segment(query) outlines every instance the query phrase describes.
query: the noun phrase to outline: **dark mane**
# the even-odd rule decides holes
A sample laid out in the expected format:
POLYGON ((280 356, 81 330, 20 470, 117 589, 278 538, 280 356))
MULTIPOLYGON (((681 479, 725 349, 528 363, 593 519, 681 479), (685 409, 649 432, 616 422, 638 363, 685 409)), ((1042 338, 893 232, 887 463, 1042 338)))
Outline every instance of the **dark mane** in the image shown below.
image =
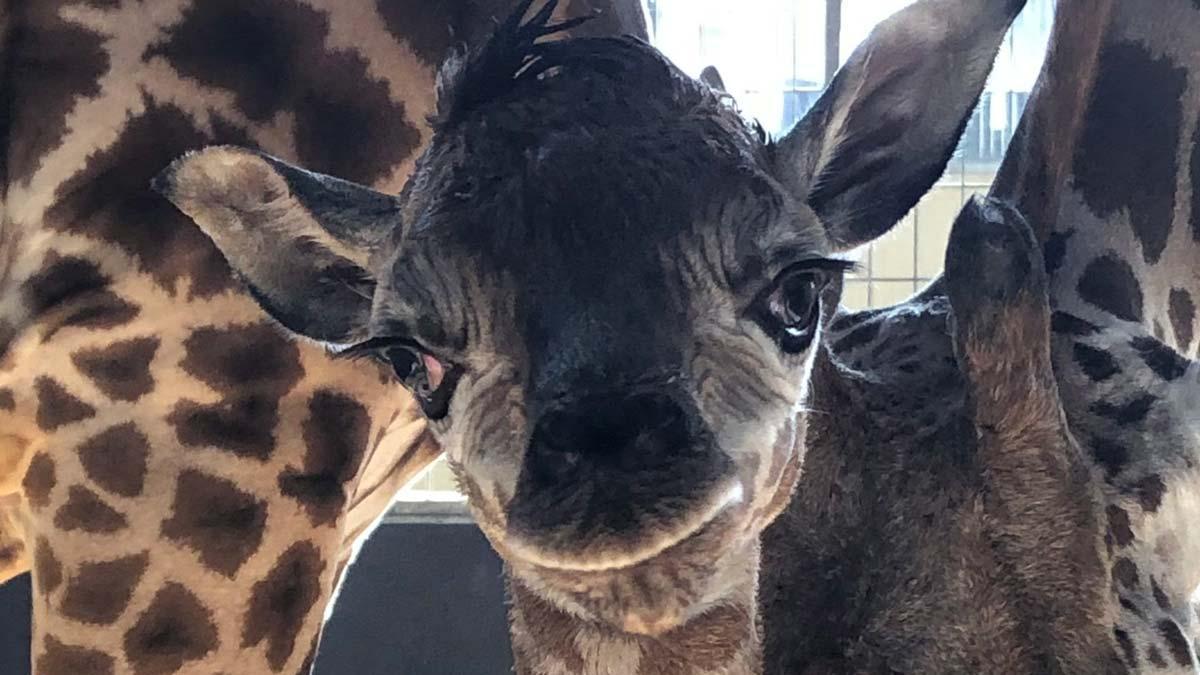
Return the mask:
POLYGON ((453 125, 467 114, 508 93, 520 82, 537 76, 554 66, 543 57, 547 46, 539 40, 571 29, 593 18, 590 14, 551 25, 550 20, 560 0, 547 0, 540 10, 526 22, 522 21, 535 0, 522 0, 506 20, 498 25, 493 34, 480 48, 468 52, 463 45, 442 65, 438 75, 436 116, 432 121, 435 128, 453 125))
POLYGON ((552 40, 544 39, 562 33, 592 18, 584 16, 553 24, 549 21, 560 0, 549 0, 527 21, 522 21, 534 0, 522 0, 514 12, 500 24, 487 42, 471 51, 460 50, 443 64, 438 77, 438 103, 432 125, 437 132, 457 125, 473 113, 498 102, 519 98, 525 94, 569 80, 573 89, 594 107, 604 97, 629 97, 632 90, 665 104, 668 100, 681 108, 732 108, 719 93, 679 71, 668 59, 647 43, 633 36, 611 37, 580 37, 552 40))

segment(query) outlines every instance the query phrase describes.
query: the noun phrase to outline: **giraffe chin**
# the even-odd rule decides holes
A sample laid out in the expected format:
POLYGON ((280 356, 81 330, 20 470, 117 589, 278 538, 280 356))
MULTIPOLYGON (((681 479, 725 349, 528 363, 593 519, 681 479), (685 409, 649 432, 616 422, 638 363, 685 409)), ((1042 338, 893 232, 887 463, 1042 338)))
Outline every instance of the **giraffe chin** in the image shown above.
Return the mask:
POLYGON ((757 538, 748 534, 744 525, 750 509, 740 506, 724 510, 697 530, 664 550, 634 564, 597 570, 570 569, 537 565, 509 552, 505 557, 510 572, 526 587, 563 611, 582 619, 607 625, 617 632, 649 636, 664 635, 754 584, 757 538))

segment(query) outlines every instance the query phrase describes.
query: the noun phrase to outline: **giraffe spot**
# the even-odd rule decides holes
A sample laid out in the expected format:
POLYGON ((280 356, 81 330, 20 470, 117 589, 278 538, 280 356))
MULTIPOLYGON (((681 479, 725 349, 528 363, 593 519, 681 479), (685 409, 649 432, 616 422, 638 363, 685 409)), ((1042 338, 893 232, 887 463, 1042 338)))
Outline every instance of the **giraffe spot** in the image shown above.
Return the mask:
POLYGON ((124 529, 128 525, 126 517, 104 502, 100 497, 90 490, 81 486, 72 486, 68 493, 68 501, 59 508, 54 517, 54 524, 58 529, 68 531, 81 530, 92 534, 111 533, 124 529))
POLYGON ((103 348, 84 350, 72 355, 72 361, 77 369, 92 381, 106 395, 115 400, 134 402, 154 389, 154 379, 150 371, 150 363, 158 349, 160 342, 158 338, 148 337, 122 341, 103 348))
MULTIPOLYGON (((441 14, 429 11, 417 4, 381 1, 375 3, 386 27, 398 41, 407 45, 418 58, 430 67, 438 67, 455 43, 454 26, 441 14)), ((456 39, 464 39, 461 35, 456 39)))
POLYGON ((114 662, 113 658, 101 652, 86 648, 66 645, 51 635, 46 635, 43 650, 36 658, 36 672, 51 675, 65 674, 110 675, 114 672, 114 662))
POLYGON ((1153 395, 1145 394, 1123 404, 1117 405, 1099 400, 1090 407, 1091 411, 1095 414, 1113 421, 1120 426, 1128 426, 1140 423, 1144 420, 1158 399, 1153 395))
POLYGON ((1139 323, 1143 317, 1143 296, 1141 287, 1131 266, 1113 254, 1106 254, 1088 264, 1081 275, 1077 285, 1077 291, 1082 299, 1092 305, 1122 320, 1139 323))
POLYGON ((226 328, 206 327, 198 329, 185 341, 186 356, 180 364, 185 371, 222 394, 224 400, 210 405, 181 401, 167 418, 176 429, 177 438, 184 446, 212 446, 243 457, 267 460, 275 449, 274 429, 278 422, 279 401, 303 376, 299 348, 270 324, 260 323, 226 328))
POLYGON ((1192 662, 1190 646, 1179 625, 1171 619, 1163 619, 1158 622, 1156 626, 1175 662, 1182 667, 1191 668, 1193 664, 1192 662))
POLYGON ((140 432, 135 423, 131 422, 111 427, 85 441, 78 448, 82 466, 87 476, 98 485, 109 492, 126 497, 136 497, 142 493, 150 450, 148 439, 140 432))
POLYGON ((235 94, 238 109, 255 121, 267 121, 283 110, 294 114, 298 160, 308 168, 366 184, 387 176, 395 163, 415 153, 421 136, 402 105, 392 100, 386 83, 372 78, 363 59, 350 51, 330 51, 325 44, 329 21, 323 13, 298 3, 286 3, 284 12, 275 0, 213 0, 192 5, 164 43, 150 53, 164 55, 181 74, 235 94))
MULTIPOLYGON (((147 188, 152 178, 173 160, 188 151, 210 144, 212 140, 196 129, 190 116, 174 106, 157 103, 146 98, 143 111, 127 120, 124 131, 113 145, 90 156, 85 167, 60 186, 55 204, 46 212, 44 222, 51 229, 82 234, 105 241, 124 251, 136 260, 138 270, 148 275, 168 293, 180 292, 176 285, 186 279, 189 297, 209 297, 235 287, 224 259, 211 241, 166 199, 147 188)), ((249 145, 240 133, 221 138, 223 142, 249 145)))
POLYGON ((1104 381, 1121 372, 1116 360, 1109 352, 1076 342, 1073 346, 1073 357, 1075 362, 1089 379, 1096 382, 1104 381))
POLYGON ((1190 293, 1184 289, 1173 288, 1169 294, 1168 314, 1174 333, 1176 342, 1180 350, 1186 352, 1189 348, 1194 336, 1195 307, 1190 293))
POLYGON ((1187 359, 1182 357, 1170 347, 1159 341, 1148 337, 1138 337, 1131 340, 1130 345, 1138 354, 1146 365, 1157 375, 1164 380, 1172 381, 1182 376, 1186 371, 1189 364, 1187 359))
POLYGON ((139 315, 140 308, 110 291, 106 291, 88 297, 86 301, 73 308, 66 316, 52 325, 42 336, 42 343, 49 342, 61 329, 72 327, 103 330, 123 325, 131 321, 139 315))
POLYGON ((161 526, 162 534, 169 539, 196 552, 205 567, 231 578, 258 549, 261 544, 266 520, 266 503, 237 488, 235 483, 192 470, 181 472, 177 482, 171 518, 164 520, 161 526))
POLYGON ((1063 231, 1056 231, 1049 234, 1043 248, 1044 265, 1047 272, 1052 274, 1061 268, 1066 256, 1068 241, 1075 233, 1074 229, 1063 231))
POLYGON ((83 623, 107 625, 116 621, 126 609, 149 564, 149 554, 143 553, 101 562, 86 562, 80 565, 78 572, 69 579, 63 597, 60 608, 64 616, 83 623))
POLYGON ((35 388, 38 398, 38 406, 36 414, 36 421, 41 430, 52 431, 62 426, 91 418, 96 414, 95 408, 72 395, 58 382, 48 377, 42 376, 35 380, 35 388))
POLYGON ((13 392, 10 388, 4 387, 6 388, 0 388, 0 411, 13 411, 16 407, 15 397, 13 392))
POLYGON ((1160 322, 1156 319, 1152 321, 1153 329, 1153 335, 1156 339, 1161 341, 1165 340, 1165 330, 1160 322))
POLYGON ((309 542, 298 542, 284 552, 266 578, 256 583, 252 588, 244 621, 241 646, 245 649, 267 642, 267 659, 271 669, 277 672, 283 668, 294 651, 296 639, 310 611, 321 596, 321 575, 326 566, 316 546, 309 542))
POLYGON ((36 508, 48 506, 50 494, 56 483, 56 466, 53 459, 47 454, 43 452, 39 452, 32 458, 22 483, 23 491, 29 503, 36 508))
POLYGON ((1136 482, 1132 487, 1132 492, 1136 495, 1140 505, 1148 513, 1155 513, 1161 504, 1166 487, 1160 475, 1150 475, 1136 482))
POLYGON ((1114 628, 1114 635, 1125 657, 1126 664, 1132 669, 1136 669, 1138 664, 1138 659, 1135 647, 1127 632, 1119 628, 1114 628))
POLYGON ((135 675, 163 675, 179 670, 184 664, 199 660, 218 646, 216 627, 213 622, 212 614, 193 593, 180 584, 171 582, 161 588, 138 620, 125 634, 123 640, 124 653, 135 675))
POLYGON ((29 278, 23 285, 26 304, 35 317, 75 299, 107 291, 111 280, 101 272, 97 263, 77 256, 62 256, 52 251, 45 256, 42 269, 29 278))
POLYGON ((1140 243, 1145 261, 1152 264, 1160 260, 1170 234, 1176 196, 1177 157, 1182 121, 1181 97, 1186 85, 1187 69, 1172 64, 1167 58, 1155 58, 1142 46, 1126 41, 1106 45, 1100 54, 1097 79, 1073 164, 1074 181, 1088 207, 1103 218, 1127 209, 1133 232, 1140 243), (1137 129, 1139 133, 1129 134, 1128 129, 1137 129))
POLYGON ((1111 478, 1119 474, 1128 462, 1129 454, 1126 447, 1110 439, 1097 437, 1092 439, 1091 448, 1093 457, 1105 470, 1107 476, 1111 478))
POLYGON ((302 470, 297 470, 289 467, 278 477, 281 491, 302 504, 314 526, 333 524, 342 513, 346 502, 344 485, 357 474, 369 438, 370 418, 364 406, 349 396, 328 390, 316 392, 309 402, 309 414, 301 427, 306 453, 302 470))
POLYGON ((1115 505, 1109 505, 1106 509, 1109 525, 1109 531, 1112 535, 1116 544, 1120 547, 1126 547, 1134 541, 1134 535, 1132 531, 1129 517, 1126 511, 1120 507, 1115 505))
POLYGON ((109 69, 110 63, 101 35, 84 27, 62 20, 57 13, 62 3, 37 2, 22 10, 24 16, 20 18, 21 38, 19 48, 15 43, 9 47, 9 73, 33 72, 37 77, 8 77, 5 82, 6 99, 21 104, 8 106, 6 123, 9 131, 5 139, 7 182, 18 183, 29 180, 40 165, 45 154, 60 143, 67 131, 67 117, 79 98, 96 96, 99 92, 99 79, 109 69))
POLYGON ((871 322, 858 327, 843 337, 834 342, 832 346, 833 353, 846 353, 871 342, 877 338, 882 326, 881 322, 871 322))
POLYGON ((1151 577, 1150 581, 1153 596, 1159 608, 1166 612, 1172 612, 1172 606, 1168 598, 1155 579, 1151 577))
POLYGON ((1085 320, 1071 314, 1061 311, 1056 311, 1052 315, 1051 326, 1053 333, 1063 334, 1080 337, 1096 334, 1100 331, 1099 327, 1085 320))
POLYGON ((1117 560, 1113 567, 1113 578, 1126 588, 1131 590, 1135 590, 1139 584, 1139 578, 1136 564, 1128 558, 1121 557, 1117 560))
POLYGON ((1147 653, 1149 661, 1155 666, 1159 668, 1167 668, 1168 665, 1157 645, 1151 645, 1149 648, 1147 653))
POLYGON ((1144 620, 1146 615, 1133 603, 1125 597, 1121 597, 1119 600, 1119 605, 1130 614, 1144 620))
POLYGON ((43 537, 38 537, 34 548, 33 571, 38 588, 44 595, 48 595, 56 590, 62 582, 63 572, 61 564, 54 553, 48 541, 43 537))
POLYGON ((17 542, 10 544, 0 544, 0 568, 9 567, 17 562, 24 550, 23 543, 17 542))
MULTIPOLYGON (((1192 193, 1191 214, 1191 228, 1194 241, 1200 241, 1200 190, 1193 189, 1192 193)), ((1196 177, 1200 177, 1200 127, 1198 127, 1196 133, 1193 145, 1190 166, 1191 174, 1194 185, 1196 177)), ((1199 10, 1200 8, 1200 0, 1193 0, 1199 10)))

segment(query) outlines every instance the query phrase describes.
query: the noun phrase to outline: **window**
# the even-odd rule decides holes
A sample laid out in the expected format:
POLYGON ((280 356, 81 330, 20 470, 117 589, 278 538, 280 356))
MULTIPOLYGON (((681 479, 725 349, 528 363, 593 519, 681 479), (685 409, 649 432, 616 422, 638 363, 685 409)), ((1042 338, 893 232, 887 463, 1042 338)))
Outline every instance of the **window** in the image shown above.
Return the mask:
MULTIPOLYGON (((910 0, 647 0, 653 43, 689 75, 698 76, 704 67, 715 64, 744 114, 758 120, 772 135, 780 135, 809 110, 835 71, 881 20, 909 4, 910 0)), ((945 174, 909 215, 887 236, 853 253, 861 269, 847 280, 842 303, 853 308, 881 306, 903 301, 940 273, 950 226, 965 201, 972 195, 988 191, 1038 74, 1051 29, 1055 0, 1029 0, 1007 37, 981 101, 945 174)), ((439 460, 401 494, 400 500, 459 499, 444 460, 439 460)))

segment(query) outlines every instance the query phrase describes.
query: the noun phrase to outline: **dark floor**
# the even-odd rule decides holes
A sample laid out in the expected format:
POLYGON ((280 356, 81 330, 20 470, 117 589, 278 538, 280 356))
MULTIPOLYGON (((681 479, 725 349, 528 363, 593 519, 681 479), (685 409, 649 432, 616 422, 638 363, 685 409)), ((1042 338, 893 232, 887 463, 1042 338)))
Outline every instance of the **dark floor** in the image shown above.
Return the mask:
MULTIPOLYGON (((316 675, 488 675, 510 673, 511 667, 500 562, 476 527, 466 524, 384 524, 375 531, 352 568, 322 640, 316 667, 316 675)), ((0 587, 0 675, 29 675, 29 581, 26 575, 0 587)))

